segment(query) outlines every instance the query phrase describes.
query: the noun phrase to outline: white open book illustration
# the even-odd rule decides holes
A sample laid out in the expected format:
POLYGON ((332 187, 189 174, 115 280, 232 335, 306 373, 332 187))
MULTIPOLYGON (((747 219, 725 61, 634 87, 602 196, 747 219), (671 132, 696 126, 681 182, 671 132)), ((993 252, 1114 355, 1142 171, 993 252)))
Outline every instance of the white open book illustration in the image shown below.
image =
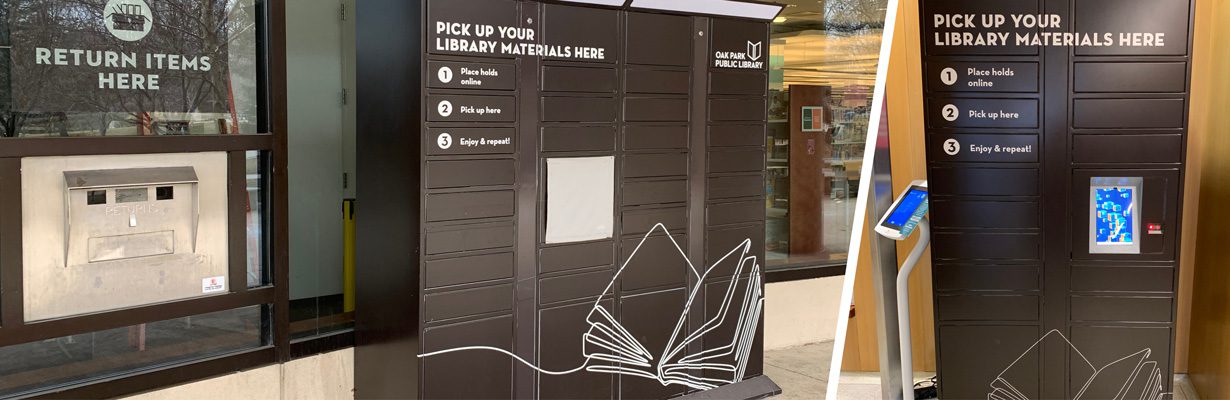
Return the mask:
POLYGON ((1146 348, 1118 359, 1098 368, 1061 332, 1057 330, 1051 330, 1031 346, 998 375, 990 385, 992 391, 987 394, 987 400, 1033 400, 1019 389, 1021 385, 1030 384, 1033 366, 1016 364, 1027 358, 1039 359, 1043 343, 1053 343, 1057 345, 1066 345, 1071 351, 1069 372, 1074 385, 1080 385, 1072 400, 1091 399, 1134 400, 1160 400, 1172 398, 1172 393, 1164 392, 1167 383, 1163 381, 1162 370, 1155 361, 1148 360, 1153 350, 1146 348))
POLYGON ((584 364, 573 369, 562 371, 545 370, 503 349, 485 346, 472 346, 448 349, 419 355, 425 357, 466 350, 481 350, 502 352, 544 374, 561 375, 584 371, 634 376, 655 380, 664 385, 677 384, 700 390, 709 389, 743 380, 745 375, 764 303, 761 268, 753 252, 750 238, 744 240, 708 267, 698 270, 665 227, 659 223, 646 233, 614 275, 586 318, 590 326, 583 338, 584 364), (666 346, 651 349, 637 340, 601 302, 610 295, 627 268, 632 265, 655 265, 654 260, 637 260, 638 251, 650 240, 667 240, 686 262, 692 283, 687 291, 687 300, 680 311, 666 346), (734 272, 715 315, 707 316, 701 326, 689 327, 688 320, 694 312, 693 306, 702 307, 704 282, 720 270, 734 272), (688 353, 694 344, 721 343, 696 353, 688 353))

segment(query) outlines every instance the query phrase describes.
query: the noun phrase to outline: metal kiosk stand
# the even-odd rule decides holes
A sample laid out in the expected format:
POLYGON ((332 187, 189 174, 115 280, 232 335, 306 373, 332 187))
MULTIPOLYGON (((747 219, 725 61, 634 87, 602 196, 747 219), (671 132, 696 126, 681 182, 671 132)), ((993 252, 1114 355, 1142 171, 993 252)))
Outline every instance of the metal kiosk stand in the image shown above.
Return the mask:
POLYGON ((928 200, 927 181, 919 180, 912 183, 896 200, 874 228, 877 233, 887 238, 900 241, 909 237, 917 228, 920 238, 900 268, 896 280, 897 317, 898 321, 898 337, 900 349, 899 357, 903 400, 914 400, 911 343, 908 296, 908 278, 930 242, 930 232, 929 223, 925 216, 928 210, 928 200))

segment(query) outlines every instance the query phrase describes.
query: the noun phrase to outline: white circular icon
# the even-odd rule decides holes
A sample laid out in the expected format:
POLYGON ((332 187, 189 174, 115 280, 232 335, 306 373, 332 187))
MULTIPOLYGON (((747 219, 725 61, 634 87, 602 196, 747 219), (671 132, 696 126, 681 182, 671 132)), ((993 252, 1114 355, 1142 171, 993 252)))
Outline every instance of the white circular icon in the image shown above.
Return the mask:
POLYGON ((946 140, 943 144, 943 149, 946 154, 950 156, 956 156, 960 151, 960 143, 955 139, 951 138, 946 140))
POLYGON ((946 120, 950 122, 956 121, 959 116, 959 110, 956 105, 950 104, 946 104, 942 109, 942 117, 946 120))
POLYGON ((143 39, 152 30, 153 20, 151 10, 144 0, 110 0, 106 3, 103 13, 103 23, 105 27, 112 35, 121 40, 130 42, 143 39))
POLYGON ((448 100, 443 100, 438 103, 437 110, 439 115, 443 117, 447 117, 451 115, 453 111, 453 105, 448 100))
POLYGON ((437 144, 440 149, 447 149, 451 147, 452 143, 452 138, 450 134, 446 133, 441 133, 437 138, 437 144))
POLYGON ((951 86, 956 83, 958 78, 956 70, 953 68, 949 67, 943 69, 940 75, 942 82, 946 85, 951 86))
POLYGON ((443 83, 450 83, 453 78, 453 72, 450 67, 445 66, 438 69, 438 79, 443 83))

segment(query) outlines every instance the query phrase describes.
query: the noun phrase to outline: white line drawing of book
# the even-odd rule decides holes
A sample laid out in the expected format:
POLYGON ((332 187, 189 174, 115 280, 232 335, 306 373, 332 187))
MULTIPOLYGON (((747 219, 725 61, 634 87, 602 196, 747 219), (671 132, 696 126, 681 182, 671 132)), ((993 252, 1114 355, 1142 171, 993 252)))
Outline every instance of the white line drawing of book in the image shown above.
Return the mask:
POLYGON ((1069 373, 1073 379, 1087 376, 1072 400, 1162 400, 1172 398, 1172 393, 1164 391, 1166 386, 1162 379, 1162 369, 1157 367, 1157 362, 1148 360, 1152 352, 1150 348, 1140 350, 1111 362, 1101 367, 1096 367, 1060 330, 1052 330, 1035 342, 996 377, 990 384, 991 391, 987 395, 987 400, 1033 400, 1015 386, 1013 377, 1022 374, 1029 374, 1027 365, 1017 366, 1020 361, 1031 355, 1039 357, 1043 342, 1053 342, 1057 345, 1065 344, 1079 359, 1070 356, 1069 373))
POLYGON ((634 376, 657 381, 664 386, 676 384, 699 390, 705 390, 744 380, 764 304, 763 279, 758 259, 753 253, 751 238, 745 239, 704 270, 699 270, 663 224, 658 223, 640 240, 595 302, 586 319, 590 326, 583 336, 583 354, 586 360, 576 368, 559 371, 546 370, 504 349, 486 346, 468 346, 421 354, 421 358, 462 351, 494 351, 503 353, 543 374, 564 375, 584 371, 634 376), (601 302, 609 297, 623 273, 637 258, 638 251, 650 240, 667 240, 687 264, 688 273, 694 277, 696 284, 688 288, 687 300, 674 324, 668 343, 663 348, 651 350, 637 340, 601 302), (716 315, 707 319, 698 327, 689 329, 687 322, 699 300, 703 299, 704 283, 720 267, 729 267, 734 271, 716 315), (729 328, 733 326, 734 335, 717 339, 723 344, 691 355, 688 347, 716 335, 719 328, 729 328))

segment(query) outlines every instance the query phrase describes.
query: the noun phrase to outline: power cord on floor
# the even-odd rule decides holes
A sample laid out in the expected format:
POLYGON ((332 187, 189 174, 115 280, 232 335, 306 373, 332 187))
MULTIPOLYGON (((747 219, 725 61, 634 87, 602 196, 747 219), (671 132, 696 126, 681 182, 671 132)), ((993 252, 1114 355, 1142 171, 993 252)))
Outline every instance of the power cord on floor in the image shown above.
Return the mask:
POLYGON ((938 399, 938 381, 936 375, 926 380, 913 384, 914 396, 916 400, 933 399, 938 399))

